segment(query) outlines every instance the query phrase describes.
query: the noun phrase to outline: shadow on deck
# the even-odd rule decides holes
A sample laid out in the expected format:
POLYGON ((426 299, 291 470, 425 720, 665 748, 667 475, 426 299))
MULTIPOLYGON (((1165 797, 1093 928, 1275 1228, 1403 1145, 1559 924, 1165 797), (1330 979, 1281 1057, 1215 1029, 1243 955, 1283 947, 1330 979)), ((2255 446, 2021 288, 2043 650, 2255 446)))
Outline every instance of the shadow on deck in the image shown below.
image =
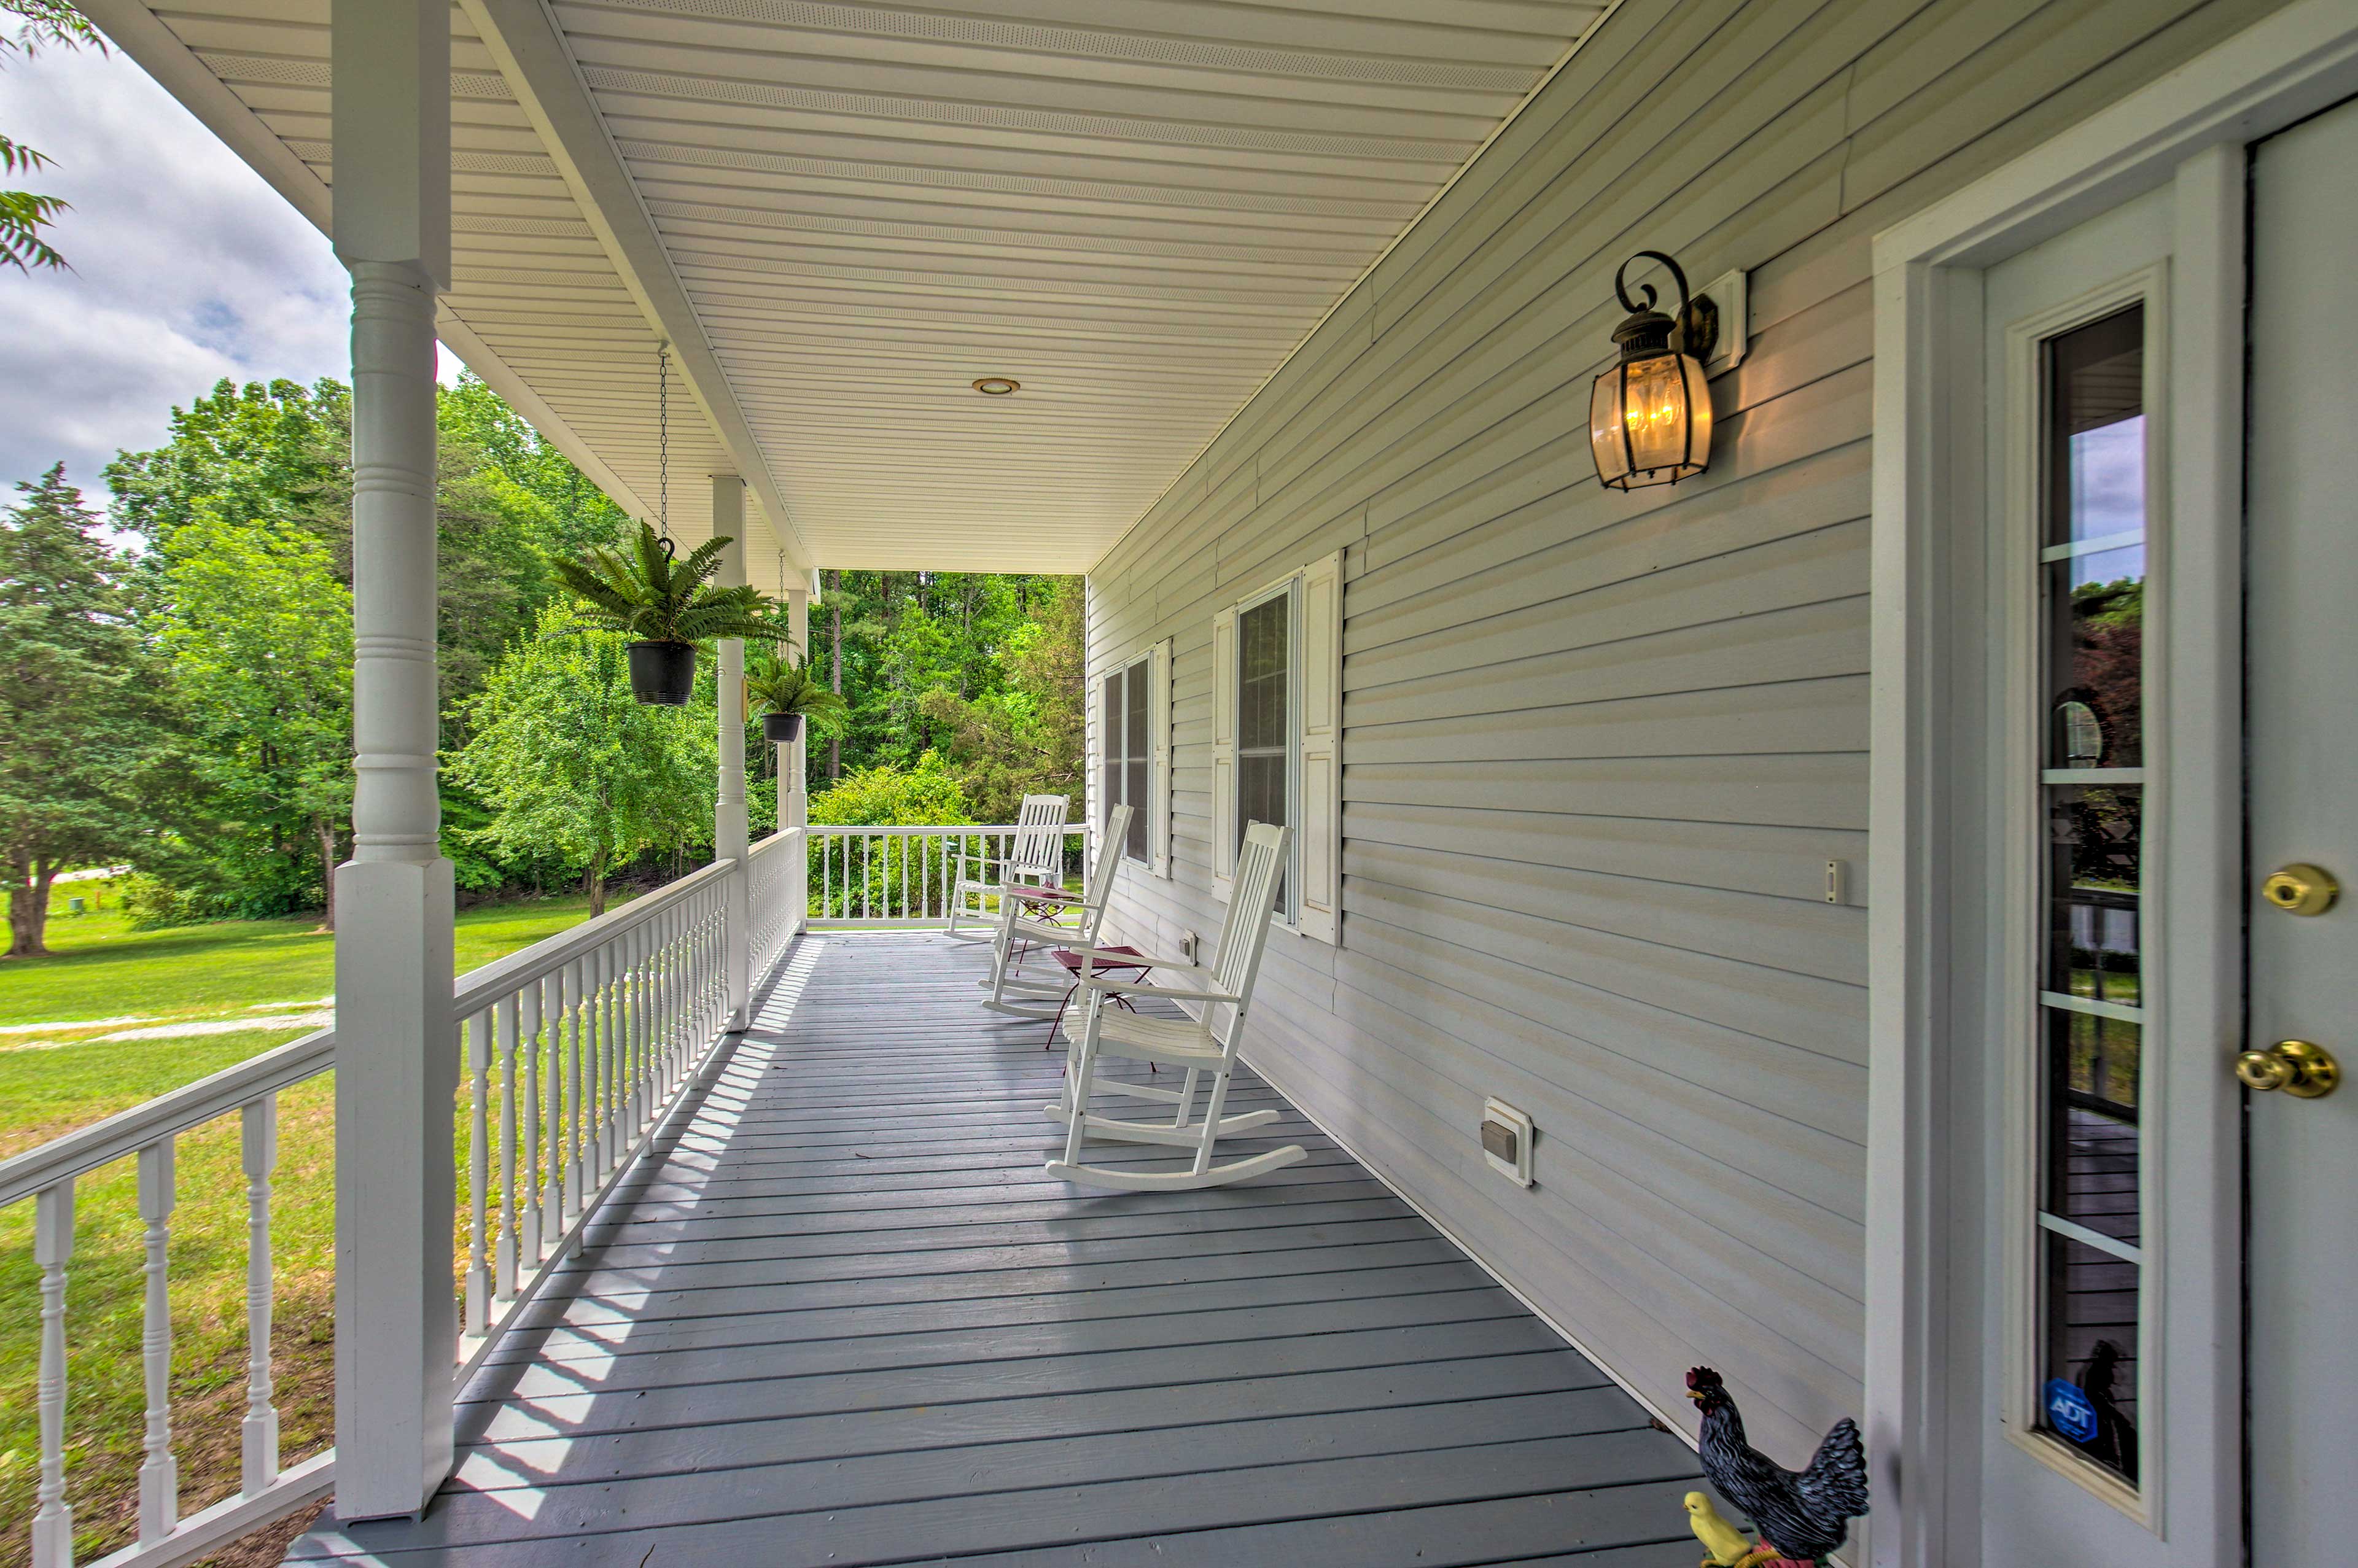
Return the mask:
POLYGON ((1083 1195, 1040 1172, 1061 1130, 1043 1118, 1065 1054, 1043 1052, 1045 1025, 989 1014, 977 1001, 978 953, 936 935, 805 936, 684 1130, 619 1187, 582 1256, 527 1313, 460 1404, 458 1469, 423 1519, 314 1531, 287 1561, 615 1565, 992 1563, 1381 1568, 1390 1564, 1577 1563, 1585 1568, 1688 1568, 1699 1556, 1679 1502, 1698 1472, 1693 1454, 1260 1079, 1240 1076, 1230 1104, 1284 1107, 1272 1138, 1306 1144, 1309 1160, 1249 1185, 1199 1193, 1083 1195))

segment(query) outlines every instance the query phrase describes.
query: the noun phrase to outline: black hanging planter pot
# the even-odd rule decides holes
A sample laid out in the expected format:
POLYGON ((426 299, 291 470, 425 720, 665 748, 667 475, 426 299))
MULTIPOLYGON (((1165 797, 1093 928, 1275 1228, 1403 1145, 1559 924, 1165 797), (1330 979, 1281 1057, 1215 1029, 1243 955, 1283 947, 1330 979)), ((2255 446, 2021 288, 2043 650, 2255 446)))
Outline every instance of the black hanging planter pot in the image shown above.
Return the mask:
POLYGON ((631 685, 634 697, 644 705, 687 706, 692 696, 696 666, 696 649, 694 643, 661 641, 640 641, 626 645, 631 685))
POLYGON ((771 713, 763 716, 763 729, 765 741, 774 744, 791 744, 800 737, 804 715, 797 713, 771 713))

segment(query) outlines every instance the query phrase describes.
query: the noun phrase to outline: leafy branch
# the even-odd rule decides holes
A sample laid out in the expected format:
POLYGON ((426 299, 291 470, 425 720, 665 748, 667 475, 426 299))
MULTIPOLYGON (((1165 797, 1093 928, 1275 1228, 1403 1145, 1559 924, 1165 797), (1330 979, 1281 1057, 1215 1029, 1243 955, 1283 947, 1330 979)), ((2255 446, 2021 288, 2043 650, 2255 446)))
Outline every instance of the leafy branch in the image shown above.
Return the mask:
MULTIPOLYGON (((14 34, 0 32, 0 64, 12 53, 33 59, 44 46, 74 49, 88 46, 106 54, 108 46, 94 27, 69 0, 0 0, 0 15, 14 16, 21 24, 14 34)), ((0 265, 12 265, 27 276, 34 266, 54 270, 69 267, 61 254, 41 238, 41 232, 70 207, 62 198, 26 191, 0 190, 0 265)), ((47 156, 0 133, 0 173, 30 173, 51 164, 47 156)))

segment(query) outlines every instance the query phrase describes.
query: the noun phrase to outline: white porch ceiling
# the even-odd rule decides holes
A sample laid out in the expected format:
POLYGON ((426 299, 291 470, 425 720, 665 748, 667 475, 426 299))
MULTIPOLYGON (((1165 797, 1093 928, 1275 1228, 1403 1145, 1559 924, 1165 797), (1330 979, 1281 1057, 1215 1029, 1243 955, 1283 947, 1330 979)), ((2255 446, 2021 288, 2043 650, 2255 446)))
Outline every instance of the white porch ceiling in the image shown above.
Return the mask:
MULTIPOLYGON (((467 0, 453 11, 455 276, 445 307, 445 340, 635 510, 654 501, 654 362, 658 340, 677 344, 670 466, 674 526, 692 537, 708 529, 706 473, 744 471, 777 546, 802 566, 1078 571, 1094 565, 1543 78, 1603 9, 1591 0, 973 0, 932 6, 845 0, 467 0), (969 384, 993 374, 1022 383, 1014 397, 983 398, 969 384)), ((92 0, 101 25, 319 222, 330 179, 327 0, 208 0, 188 8, 92 0)), ((771 575, 756 532, 754 579, 771 575)))

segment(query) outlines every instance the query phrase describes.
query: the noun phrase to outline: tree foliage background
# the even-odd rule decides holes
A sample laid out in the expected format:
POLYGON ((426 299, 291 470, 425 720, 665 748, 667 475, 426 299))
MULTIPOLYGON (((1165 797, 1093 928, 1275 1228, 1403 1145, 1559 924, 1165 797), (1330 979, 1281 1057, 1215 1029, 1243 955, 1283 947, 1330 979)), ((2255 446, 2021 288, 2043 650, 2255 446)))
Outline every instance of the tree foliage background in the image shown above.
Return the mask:
MULTIPOLYGON (((1083 730, 1084 591, 1081 578, 1034 575, 830 571, 811 620, 811 664, 823 678, 838 681, 850 709, 838 741, 811 748, 814 792, 884 766, 912 777, 912 789, 926 792, 925 758, 956 781, 968 817, 933 819, 1010 822, 1024 793, 1061 793, 1079 798, 1083 730)), ((813 820, 861 821, 868 817, 838 815, 814 795, 813 820)), ((882 810, 872 780, 859 787, 863 810, 882 810)))
MULTIPOLYGON (((222 384, 174 413, 162 447, 121 454, 106 471, 113 503, 104 525, 59 473, 25 484, 0 539, 0 713, 10 741, 0 759, 0 825, 18 925, 38 927, 50 874, 74 863, 130 861, 138 914, 150 922, 273 915, 329 907, 332 868, 351 850, 351 393, 330 381, 222 384)), ((716 706, 708 660, 688 708, 649 711, 630 701, 617 639, 576 626, 552 563, 620 538, 629 518, 476 378, 439 392, 438 509, 445 847, 471 896, 579 883, 600 899, 612 880, 660 881, 710 854, 716 706)), ((836 736, 808 748, 815 822, 1005 822, 1029 791, 1080 794, 1084 596, 1079 578, 842 570, 828 573, 806 656, 849 706, 836 736)), ((756 832, 775 820, 774 752, 748 726, 756 832)), ((20 928, 12 946, 39 948, 20 928)))

